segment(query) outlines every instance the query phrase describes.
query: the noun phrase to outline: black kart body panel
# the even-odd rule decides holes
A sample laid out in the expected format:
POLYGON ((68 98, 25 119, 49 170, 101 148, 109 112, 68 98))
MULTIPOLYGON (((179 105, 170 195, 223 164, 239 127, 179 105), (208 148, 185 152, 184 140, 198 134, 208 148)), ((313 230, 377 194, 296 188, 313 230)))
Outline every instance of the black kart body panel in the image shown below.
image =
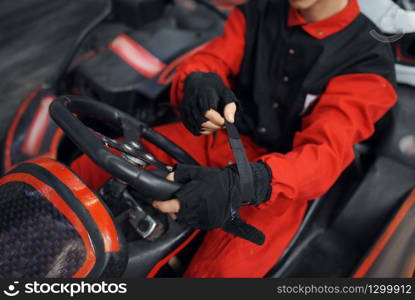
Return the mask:
MULTIPOLYGON (((168 97, 166 92, 171 82, 172 76, 178 64, 200 47, 221 33, 223 22, 219 17, 211 13, 206 13, 206 8, 200 7, 190 10, 178 3, 177 5, 166 9, 161 18, 149 23, 142 27, 133 31, 124 32, 116 37, 109 43, 108 48, 80 65, 74 71, 74 82, 75 88, 80 90, 83 95, 87 95, 127 112, 133 114, 139 111, 139 116, 142 120, 150 123, 158 120, 153 117, 158 98, 162 97, 165 102, 168 97), (195 13, 200 18, 195 18, 195 13)), ((118 1, 121 3, 130 1, 118 1)), ((159 1, 153 1, 156 5, 159 1)))

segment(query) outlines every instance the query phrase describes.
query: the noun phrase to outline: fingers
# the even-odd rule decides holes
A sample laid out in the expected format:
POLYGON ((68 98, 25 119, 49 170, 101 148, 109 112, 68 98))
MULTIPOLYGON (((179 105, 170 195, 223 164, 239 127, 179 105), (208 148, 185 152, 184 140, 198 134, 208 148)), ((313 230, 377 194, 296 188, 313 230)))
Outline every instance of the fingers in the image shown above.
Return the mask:
MULTIPOLYGON (((163 201, 153 201, 152 206, 153 204, 153 207, 164 213, 167 213, 174 220, 178 219, 177 218, 176 214, 180 209, 180 204, 178 200, 179 199, 171 199, 173 200, 163 201)), ((167 175, 166 179, 170 181, 174 181, 174 172, 172 172, 167 175)))
POLYGON ((181 108, 182 120, 185 126, 192 134, 196 136, 200 135, 199 130, 200 132, 199 122, 197 118, 196 119, 196 114, 193 109, 189 106, 182 106, 181 108))
MULTIPOLYGON (((224 118, 216 111, 212 109, 211 109, 205 113, 205 117, 209 120, 203 123, 202 124, 202 128, 200 132, 203 135, 208 135, 219 130, 223 127, 224 123, 224 118)), ((235 102, 234 102, 227 104, 224 109, 224 115, 227 121, 231 123, 234 123, 235 119, 235 114, 237 110, 237 106, 235 102)))
POLYGON ((183 164, 179 164, 176 166, 174 178, 176 183, 177 182, 182 184, 186 184, 195 179, 199 179, 203 171, 207 170, 209 168, 192 165, 183 164))
POLYGON ((153 201, 152 206, 153 204, 153 207, 164 213, 173 214, 178 213, 180 209, 180 203, 178 199, 170 199, 172 200, 162 201, 153 201))
POLYGON ((212 88, 204 88, 202 93, 201 91, 199 98, 198 106, 201 112, 205 112, 209 110, 209 109, 213 109, 216 110, 217 108, 217 104, 219 103, 220 99, 218 94, 216 90, 212 88))
POLYGON ((168 180, 174 182, 174 172, 172 172, 168 174, 166 178, 168 180))
POLYGON ((200 134, 203 135, 210 135, 214 133, 213 131, 201 131, 200 134))
POLYGON ((208 135, 216 132, 219 130, 214 129, 210 129, 202 128, 201 132, 199 132, 203 135, 208 135))
POLYGON ((210 130, 208 129, 213 130, 217 131, 217 130, 221 129, 221 126, 218 125, 211 122, 212 121, 207 121, 203 123, 202 124, 202 130, 205 129, 210 130))
POLYGON ((226 120, 230 123, 234 123, 236 110, 237 110, 237 107, 235 102, 233 102, 228 104, 227 104, 224 109, 224 115, 226 120))
POLYGON ((210 109, 205 113, 205 117, 214 124, 218 126, 223 126, 225 121, 223 117, 216 111, 212 109, 210 109))

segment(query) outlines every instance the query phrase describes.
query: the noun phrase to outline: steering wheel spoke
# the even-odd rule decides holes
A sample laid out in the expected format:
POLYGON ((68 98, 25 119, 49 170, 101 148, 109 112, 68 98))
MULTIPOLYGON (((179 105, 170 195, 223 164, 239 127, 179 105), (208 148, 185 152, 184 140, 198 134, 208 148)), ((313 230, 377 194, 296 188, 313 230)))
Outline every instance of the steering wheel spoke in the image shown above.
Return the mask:
POLYGON ((197 163, 192 157, 174 143, 131 116, 108 105, 80 96, 60 96, 50 105, 50 113, 53 120, 77 146, 80 150, 91 158, 97 164, 113 176, 123 181, 138 191, 147 199, 167 200, 173 198, 176 192, 180 188, 180 184, 169 181, 161 176, 151 172, 145 168, 146 164, 155 166, 164 171, 171 171, 167 165, 157 159, 144 148, 140 141, 144 139, 165 151, 178 161, 184 163, 197 163), (81 119, 89 119, 120 127, 123 131, 123 136, 121 140, 115 140, 91 129, 83 123, 81 119), (108 148, 113 148, 123 154, 117 155, 108 148))
POLYGON ((105 146, 112 148, 119 151, 123 153, 122 157, 130 162, 142 167, 146 167, 148 165, 153 165, 163 170, 170 170, 171 168, 167 165, 155 158, 152 154, 147 151, 137 138, 141 135, 132 133, 133 129, 132 127, 128 127, 130 132, 128 136, 131 139, 125 138, 125 130, 124 133, 124 140, 120 141, 110 138, 90 128, 89 129, 103 142, 105 146))
POLYGON ((122 142, 120 142, 111 138, 108 137, 90 128, 89 128, 96 136, 100 138, 100 139, 104 144, 105 146, 110 147, 117 150, 122 151, 123 151, 122 144, 122 142))
POLYGON ((122 120, 122 124, 121 124, 123 132, 123 135, 126 141, 130 141, 133 142, 138 141, 141 139, 142 135, 142 131, 145 126, 144 124, 138 123, 138 121, 133 123, 129 120, 122 120))

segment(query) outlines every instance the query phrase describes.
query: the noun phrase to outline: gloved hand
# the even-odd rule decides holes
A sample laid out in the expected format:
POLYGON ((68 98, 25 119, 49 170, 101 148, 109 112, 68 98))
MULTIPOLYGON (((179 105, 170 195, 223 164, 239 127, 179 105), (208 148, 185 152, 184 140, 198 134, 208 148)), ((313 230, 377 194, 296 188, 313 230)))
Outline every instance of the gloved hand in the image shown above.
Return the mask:
POLYGON ((184 85, 184 94, 181 106, 182 121, 188 130, 194 135, 209 134, 215 132, 224 126, 224 119, 219 112, 222 112, 228 122, 233 123, 238 101, 232 91, 225 86, 220 76, 214 73, 193 72, 187 76, 184 85))
MULTIPOLYGON (((246 223, 240 218, 238 213, 241 206, 241 202, 244 196, 241 192, 239 181, 239 175, 236 165, 231 165, 223 169, 194 166, 191 165, 180 164, 176 166, 174 173, 174 181, 184 185, 177 193, 179 205, 175 209, 171 210, 174 206, 167 202, 176 200, 170 200, 165 202, 155 201, 153 205, 158 209, 166 213, 177 213, 177 221, 186 225, 204 230, 210 230, 216 228, 221 228, 225 231, 258 244, 262 244, 265 238, 262 232, 250 225, 246 223)), ((246 205, 257 205, 268 200, 271 190, 271 172, 268 166, 260 161, 256 163, 250 163, 254 179, 255 195, 251 202, 246 205)))

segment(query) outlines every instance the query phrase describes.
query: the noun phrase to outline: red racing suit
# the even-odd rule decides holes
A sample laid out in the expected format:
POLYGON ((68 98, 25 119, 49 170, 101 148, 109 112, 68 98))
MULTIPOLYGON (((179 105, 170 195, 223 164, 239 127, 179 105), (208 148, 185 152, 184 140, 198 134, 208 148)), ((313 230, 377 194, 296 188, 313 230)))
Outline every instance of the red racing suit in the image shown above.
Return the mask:
MULTIPOLYGON (((348 6, 338 14, 322 21, 307 23, 295 9, 288 7, 288 11, 282 12, 280 29, 275 34, 288 37, 292 34, 297 34, 292 47, 287 40, 270 46, 277 55, 264 62, 263 52, 253 44, 259 33, 248 29, 260 28, 262 33, 271 27, 263 26, 264 22, 277 22, 278 18, 259 21, 254 8, 245 6, 234 9, 226 23, 224 33, 178 67, 171 91, 171 103, 179 106, 183 95, 184 78, 193 71, 214 72, 220 75, 227 86, 239 90, 238 99, 246 96, 247 87, 265 73, 271 74, 253 87, 252 99, 242 100, 256 102, 244 114, 257 114, 253 122, 261 129, 255 134, 246 133, 242 138, 250 161, 263 160, 272 169, 272 191, 270 199, 257 207, 253 206, 242 207, 240 213, 242 218, 265 233, 267 239, 262 247, 223 232, 219 229, 208 232, 185 274, 189 277, 263 277, 277 261, 301 225, 309 201, 321 196, 330 188, 342 172, 354 159, 353 145, 367 139, 374 133, 375 125, 395 103, 397 96, 393 86, 393 61, 387 45, 370 46, 371 48, 382 47, 379 51, 360 52, 361 44, 342 52, 343 45, 337 45, 351 37, 346 34, 357 34, 369 21, 361 14, 356 0, 350 0, 348 6), (260 135, 264 135, 268 138, 278 131, 273 127, 278 115, 272 112, 278 109, 282 110, 280 128, 289 130, 292 135, 281 135, 281 140, 290 139, 288 149, 269 146, 260 135), (261 86, 264 80, 269 85, 279 86, 279 99, 274 97, 273 90, 268 94, 261 94, 266 87, 261 86), (266 68, 267 63, 277 66, 278 72, 269 72, 266 68), (289 68, 293 66, 302 70, 297 74, 289 68), (238 82, 238 77, 245 77, 245 85, 238 82), (292 106, 297 107, 297 112, 292 113, 292 106), (259 100, 255 98, 258 94, 263 98, 259 100), (320 59, 331 52, 331 56, 320 59), (296 128, 296 117, 300 123, 296 128), (280 60, 288 62, 281 65, 280 60), (285 89, 284 85, 294 87, 285 89), (296 54, 300 62, 295 61, 296 54), (293 116, 290 120, 284 116, 293 116), (256 61, 249 63, 255 57, 256 61), (389 64, 383 64, 386 59, 389 64)), ((196 137, 186 130, 180 122, 155 128, 189 153, 203 166, 223 167, 234 161, 224 130, 215 135, 196 137)), ((94 188, 98 188, 110 177, 84 156, 73 163, 72 168, 94 188)), ((173 160, 151 144, 145 143, 146 147, 162 161, 172 164, 173 160)), ((361 39, 375 45, 367 31, 366 36, 360 35, 361 39)), ((252 5, 271 1, 248 1, 252 5)), ((357 38, 353 37, 346 45, 352 45, 357 38)), ((288 1, 274 1, 288 6, 288 1)), ((278 8, 275 13, 281 13, 282 8, 278 8)), ((264 11, 273 11, 268 7, 264 11)))

